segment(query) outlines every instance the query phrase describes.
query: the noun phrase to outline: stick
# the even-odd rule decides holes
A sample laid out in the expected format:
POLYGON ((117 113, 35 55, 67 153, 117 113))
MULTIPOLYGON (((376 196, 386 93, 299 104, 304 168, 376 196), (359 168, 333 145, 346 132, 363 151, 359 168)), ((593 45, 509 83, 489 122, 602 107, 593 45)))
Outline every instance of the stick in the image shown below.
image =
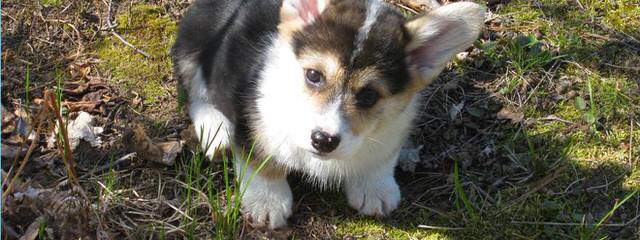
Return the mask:
POLYGON ((566 169, 568 165, 564 165, 555 169, 553 173, 550 175, 545 176, 544 178, 540 180, 538 184, 535 187, 516 199, 511 202, 510 207, 520 202, 525 200, 532 194, 538 191, 550 183, 559 176, 560 176, 560 173, 566 169))
MULTIPOLYGON (((520 224, 539 225, 560 226, 595 226, 598 224, 596 223, 574 223, 552 222, 543 222, 521 221, 511 221, 512 224, 520 224)), ((625 223, 619 223, 601 224, 598 226, 609 227, 624 227, 634 222, 640 218, 640 215, 637 216, 625 223)))
POLYGON ((441 230, 462 230, 465 228, 455 227, 443 227, 437 226, 423 225, 419 225, 416 227, 423 229, 441 230))
POLYGON ((108 7, 107 25, 112 35, 119 39, 122 43, 131 48, 136 52, 148 58, 152 59, 153 57, 148 53, 144 51, 130 43, 115 31, 115 26, 111 23, 112 0, 109 0, 108 7))
POLYGON ((72 153, 70 148, 67 128, 65 124, 61 115, 60 111, 55 103, 55 96, 48 89, 45 93, 45 104, 46 102, 54 113, 55 111, 55 115, 58 121, 59 126, 63 136, 64 146, 64 162, 67 168, 68 176, 70 180, 73 184, 77 185, 78 181, 77 180, 77 176, 75 170, 76 164, 72 157, 72 153))
POLYGON ((102 166, 95 169, 81 176, 81 178, 84 178, 88 176, 93 175, 97 173, 101 173, 102 172, 118 165, 126 161, 130 160, 137 155, 136 154, 134 151, 134 153, 130 153, 123 156, 114 162, 107 165, 102 166))

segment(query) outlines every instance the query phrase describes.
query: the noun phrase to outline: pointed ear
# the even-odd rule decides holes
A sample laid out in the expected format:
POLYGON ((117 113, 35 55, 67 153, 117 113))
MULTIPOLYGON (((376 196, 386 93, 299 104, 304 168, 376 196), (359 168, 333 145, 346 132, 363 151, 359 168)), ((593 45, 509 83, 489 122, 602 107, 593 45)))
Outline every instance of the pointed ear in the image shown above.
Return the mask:
POLYGON ((471 46, 480 33, 484 23, 484 10, 480 5, 469 2, 456 2, 438 8, 425 15, 409 21, 406 26, 412 38, 406 49, 409 67, 412 74, 421 80, 422 88, 429 83, 440 73, 450 59, 456 54, 471 46))
POLYGON ((321 14, 327 5, 329 0, 283 0, 283 2, 280 11, 280 18, 281 22, 279 27, 281 32, 290 33, 303 27, 314 22, 321 14))

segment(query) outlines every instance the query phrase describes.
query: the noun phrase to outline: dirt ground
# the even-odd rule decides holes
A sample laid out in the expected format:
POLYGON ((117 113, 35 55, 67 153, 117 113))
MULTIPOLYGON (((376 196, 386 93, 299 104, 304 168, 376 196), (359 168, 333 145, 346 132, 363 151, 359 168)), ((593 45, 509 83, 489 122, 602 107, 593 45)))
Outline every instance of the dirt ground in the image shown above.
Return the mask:
MULTIPOLYGON (((400 208, 383 220, 358 216, 338 190, 320 191, 297 176, 290 176, 296 204, 287 229, 272 232, 254 227, 239 217, 236 229, 221 236, 219 211, 227 211, 234 199, 225 193, 225 175, 232 168, 219 162, 200 161, 189 133, 189 122, 182 110, 167 51, 175 38, 175 29, 190 0, 6 0, 2 2, 2 232, 3 239, 201 239, 206 238, 369 239, 640 239, 640 60, 640 1, 475 1, 487 6, 486 30, 473 48, 458 56, 433 85, 426 89, 422 110, 409 144, 418 151, 395 171, 404 196, 400 208), (65 128, 56 128, 58 120, 67 123, 65 128)), ((408 16, 424 10, 407 1, 390 1, 408 16)))

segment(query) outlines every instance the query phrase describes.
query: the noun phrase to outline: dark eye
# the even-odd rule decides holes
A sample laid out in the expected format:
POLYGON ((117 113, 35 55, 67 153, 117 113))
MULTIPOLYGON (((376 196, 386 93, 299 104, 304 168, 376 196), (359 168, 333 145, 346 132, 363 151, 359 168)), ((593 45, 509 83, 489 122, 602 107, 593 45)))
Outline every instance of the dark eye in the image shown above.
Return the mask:
POLYGON ((324 83, 325 80, 323 74, 320 72, 316 70, 312 69, 306 69, 305 72, 305 77, 308 83, 313 86, 315 87, 319 87, 320 85, 324 83))
POLYGON ((359 108, 364 109, 369 108, 376 104, 376 103, 380 98, 380 94, 375 90, 371 88, 365 88, 360 91, 360 92, 356 94, 356 106, 359 108))

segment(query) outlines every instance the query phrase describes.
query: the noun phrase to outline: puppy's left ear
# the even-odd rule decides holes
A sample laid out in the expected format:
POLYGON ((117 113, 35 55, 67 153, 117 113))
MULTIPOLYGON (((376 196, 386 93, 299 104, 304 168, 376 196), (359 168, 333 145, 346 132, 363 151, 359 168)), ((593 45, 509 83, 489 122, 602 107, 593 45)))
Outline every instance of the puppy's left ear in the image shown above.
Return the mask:
POLYGON ((480 5, 469 2, 456 2, 440 7, 425 15, 409 21, 405 26, 413 37, 406 49, 410 71, 414 76, 420 80, 419 87, 423 87, 430 83, 443 69, 448 61, 456 54, 471 46, 480 33, 484 23, 484 10, 480 5))
POLYGON ((279 28, 282 33, 289 35, 303 27, 314 22, 319 17, 326 7, 329 0, 283 0, 280 12, 280 23, 279 28))

